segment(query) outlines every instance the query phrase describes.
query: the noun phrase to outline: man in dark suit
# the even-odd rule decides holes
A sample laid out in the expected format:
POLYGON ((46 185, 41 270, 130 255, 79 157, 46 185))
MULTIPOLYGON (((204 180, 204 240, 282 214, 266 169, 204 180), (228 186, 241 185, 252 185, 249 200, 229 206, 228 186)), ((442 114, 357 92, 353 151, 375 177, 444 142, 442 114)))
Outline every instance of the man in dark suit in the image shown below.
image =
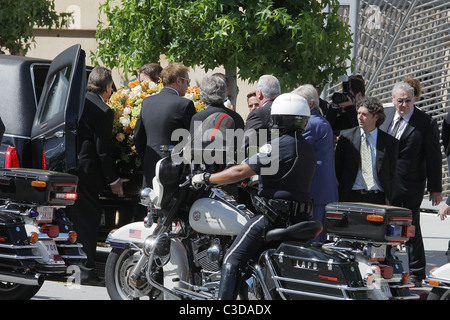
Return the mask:
POLYGON ((270 141, 270 130, 269 126, 271 107, 274 99, 281 94, 281 89, 280 84, 277 78, 271 75, 264 75, 259 78, 257 86, 256 97, 258 98, 260 107, 249 114, 246 121, 245 130, 246 136, 245 147, 259 147, 263 145, 268 141, 270 141))
POLYGON ((433 205, 438 205, 442 199, 442 156, 439 143, 439 133, 436 120, 414 106, 415 100, 413 88, 406 83, 402 82, 395 85, 392 92, 392 102, 395 108, 386 108, 386 122, 379 128, 397 137, 399 141, 399 153, 396 168, 396 175, 392 185, 392 200, 394 205, 411 209, 413 216, 413 224, 416 228, 414 237, 407 242, 409 258, 409 268, 412 280, 419 285, 425 277, 425 255, 420 226, 420 208, 426 185, 433 205))
POLYGON ((186 91, 189 86, 190 81, 187 67, 177 63, 173 63, 162 70, 161 75, 164 87, 159 94, 153 95, 145 98, 142 104, 141 112, 137 120, 134 132, 134 140, 137 152, 143 160, 144 180, 144 186, 152 186, 152 180, 155 175, 155 168, 156 164, 159 160, 168 155, 160 150, 162 145, 171 145, 175 146, 184 140, 179 137, 172 138, 173 132, 177 129, 184 129, 189 130, 191 119, 195 112, 194 104, 191 100, 184 98, 186 91))
POLYGON ((78 235, 78 242, 83 245, 83 249, 87 256, 87 261, 82 269, 81 278, 81 284, 99 284, 99 280, 94 271, 97 239, 101 216, 101 210, 99 202, 99 194, 105 190, 105 186, 109 185, 114 194, 123 194, 122 183, 128 180, 118 178, 112 154, 112 132, 114 112, 105 102, 111 95, 113 82, 110 70, 102 67, 93 69, 89 76, 85 102, 78 128, 78 166, 76 172, 79 179, 77 192, 78 197, 74 205, 67 208, 68 217, 72 222, 78 235))
POLYGON ((385 117, 383 106, 379 100, 375 98, 366 98, 358 103, 358 111, 357 115, 358 127, 341 131, 336 147, 335 158, 335 167, 340 201, 361 202, 365 202, 377 204, 389 204, 391 199, 391 185, 393 181, 398 151, 398 141, 387 133, 377 129, 384 121, 385 117), (367 150, 367 159, 364 151, 367 150), (366 145, 367 149, 363 149, 366 145))

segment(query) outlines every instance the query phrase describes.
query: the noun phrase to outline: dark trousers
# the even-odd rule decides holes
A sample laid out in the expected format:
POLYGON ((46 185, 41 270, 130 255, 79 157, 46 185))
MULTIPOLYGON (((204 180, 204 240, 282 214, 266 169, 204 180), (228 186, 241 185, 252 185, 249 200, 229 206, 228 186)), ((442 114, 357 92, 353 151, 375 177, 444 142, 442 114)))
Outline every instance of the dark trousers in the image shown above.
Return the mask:
MULTIPOLYGON (((263 237, 267 231, 277 227, 286 227, 286 223, 281 222, 277 225, 273 223, 268 219, 262 215, 258 214, 248 221, 235 240, 227 252, 223 262, 223 264, 230 264, 236 267, 243 267, 252 258, 259 253, 264 244, 264 239, 263 237)), ((309 220, 310 216, 309 213, 301 213, 291 219, 291 223, 293 224, 309 220)))
MULTIPOLYGON (((411 224, 415 226, 415 236, 409 239, 406 243, 408 255, 409 265, 409 271, 412 276, 419 280, 425 279, 426 275, 426 259, 424 245, 422 236, 421 232, 420 221, 420 207, 422 198, 418 197, 420 199, 414 203, 394 202, 393 205, 410 209, 412 212, 412 216, 413 220, 411 224)), ((413 196, 410 198, 414 198, 413 196)))
POLYGON ((98 191, 90 188, 88 184, 80 180, 78 185, 77 192, 78 195, 74 205, 66 208, 69 220, 73 223, 75 232, 76 230, 78 237, 77 242, 83 244, 83 250, 87 256, 87 260, 84 265, 89 268, 95 268, 95 260, 96 250, 101 214, 101 209, 99 201, 98 191))

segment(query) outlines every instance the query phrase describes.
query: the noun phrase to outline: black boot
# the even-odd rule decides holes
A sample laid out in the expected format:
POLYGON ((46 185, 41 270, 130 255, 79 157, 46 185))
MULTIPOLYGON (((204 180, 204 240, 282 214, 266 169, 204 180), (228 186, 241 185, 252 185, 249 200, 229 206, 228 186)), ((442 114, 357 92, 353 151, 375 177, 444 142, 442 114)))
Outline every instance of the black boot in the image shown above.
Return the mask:
POLYGON ((237 295, 237 288, 238 282, 239 268, 233 265, 227 263, 222 266, 221 273, 221 278, 218 297, 218 300, 235 300, 237 295))

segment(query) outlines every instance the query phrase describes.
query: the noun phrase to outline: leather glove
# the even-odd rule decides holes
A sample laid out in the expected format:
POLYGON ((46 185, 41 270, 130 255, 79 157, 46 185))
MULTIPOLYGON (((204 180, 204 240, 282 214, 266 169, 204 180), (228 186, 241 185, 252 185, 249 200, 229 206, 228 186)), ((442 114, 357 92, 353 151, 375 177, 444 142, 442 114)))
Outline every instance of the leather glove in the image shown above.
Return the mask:
POLYGON ((197 174, 193 176, 191 182, 192 186, 196 189, 198 189, 202 187, 202 185, 209 185, 209 179, 208 179, 210 174, 208 173, 200 173, 202 174, 197 174))

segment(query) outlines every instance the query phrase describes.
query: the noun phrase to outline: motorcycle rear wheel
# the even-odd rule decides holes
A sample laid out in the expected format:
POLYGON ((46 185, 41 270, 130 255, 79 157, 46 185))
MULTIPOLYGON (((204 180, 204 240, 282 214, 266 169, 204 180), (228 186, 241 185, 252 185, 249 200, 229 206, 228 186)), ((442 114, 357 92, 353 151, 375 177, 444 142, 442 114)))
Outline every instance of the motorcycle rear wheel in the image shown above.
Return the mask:
POLYGON ((34 286, 19 284, 14 283, 0 282, 0 300, 28 300, 35 296, 40 289, 41 285, 34 286))
POLYGON ((112 300, 130 300, 149 299, 151 300, 157 298, 152 294, 156 291, 152 286, 151 287, 145 279, 141 279, 135 284, 130 283, 129 276, 130 272, 132 271, 140 257, 140 253, 135 250, 113 248, 111 251, 107 259, 105 270, 105 281, 108 294, 112 300))

